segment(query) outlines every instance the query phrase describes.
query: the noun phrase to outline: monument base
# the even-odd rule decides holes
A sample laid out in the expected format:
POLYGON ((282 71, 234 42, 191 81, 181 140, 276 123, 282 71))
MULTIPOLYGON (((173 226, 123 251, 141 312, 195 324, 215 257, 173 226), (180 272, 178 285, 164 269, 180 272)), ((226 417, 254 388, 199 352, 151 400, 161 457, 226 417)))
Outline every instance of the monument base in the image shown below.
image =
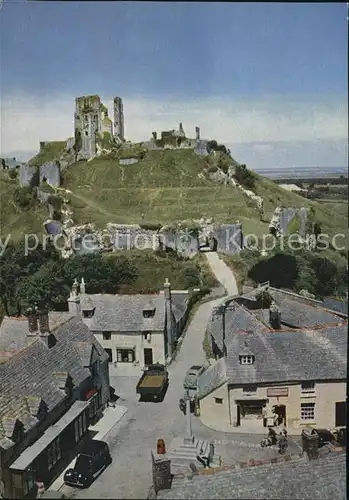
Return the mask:
MULTIPOLYGON (((207 440, 198 439, 194 437, 187 438, 174 438, 171 444, 167 454, 171 461, 171 473, 175 474, 182 471, 190 471, 190 464, 193 463, 199 469, 204 467, 202 463, 198 461, 197 456, 208 457, 210 450, 210 442, 207 440)), ((210 465, 211 468, 218 467, 220 466, 220 457, 214 455, 213 459, 210 465)))

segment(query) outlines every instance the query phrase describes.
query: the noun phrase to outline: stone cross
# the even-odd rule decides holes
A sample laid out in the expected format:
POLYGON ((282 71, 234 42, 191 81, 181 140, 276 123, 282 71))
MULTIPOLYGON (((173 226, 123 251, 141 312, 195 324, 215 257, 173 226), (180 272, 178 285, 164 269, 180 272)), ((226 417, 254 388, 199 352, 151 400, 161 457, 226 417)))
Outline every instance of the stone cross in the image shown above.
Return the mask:
POLYGON ((186 400, 186 435, 184 440, 185 444, 191 444, 193 441, 194 437, 192 431, 191 410, 191 400, 189 395, 189 391, 187 391, 186 400))

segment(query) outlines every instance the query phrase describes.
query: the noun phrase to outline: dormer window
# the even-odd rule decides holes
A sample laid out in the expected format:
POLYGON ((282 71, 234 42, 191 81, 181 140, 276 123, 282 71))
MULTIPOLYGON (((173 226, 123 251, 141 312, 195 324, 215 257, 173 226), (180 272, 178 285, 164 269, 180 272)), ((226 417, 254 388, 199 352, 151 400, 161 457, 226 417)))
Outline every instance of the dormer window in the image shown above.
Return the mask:
POLYGON ((145 318, 149 318, 154 317, 156 309, 155 310, 155 306, 154 308, 144 308, 143 311, 143 317, 145 318))
POLYGON ((253 355, 241 355, 240 354, 239 359, 240 364, 245 365, 249 365, 253 364, 255 360, 255 356, 253 355))
POLYGON ((90 308, 92 309, 85 309, 81 312, 83 312, 83 317, 86 318, 92 318, 94 314, 95 310, 95 308, 90 308))

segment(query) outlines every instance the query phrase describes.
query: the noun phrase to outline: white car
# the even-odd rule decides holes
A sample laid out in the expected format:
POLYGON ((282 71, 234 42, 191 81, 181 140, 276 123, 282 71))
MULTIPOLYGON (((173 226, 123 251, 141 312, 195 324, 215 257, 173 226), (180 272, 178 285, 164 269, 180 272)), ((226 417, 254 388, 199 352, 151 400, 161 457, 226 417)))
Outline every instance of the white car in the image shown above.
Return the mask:
POLYGON ((197 389, 197 385, 199 376, 205 371, 205 366, 194 365, 189 368, 189 369, 186 374, 184 381, 184 388, 188 390, 192 389, 195 390, 197 389))

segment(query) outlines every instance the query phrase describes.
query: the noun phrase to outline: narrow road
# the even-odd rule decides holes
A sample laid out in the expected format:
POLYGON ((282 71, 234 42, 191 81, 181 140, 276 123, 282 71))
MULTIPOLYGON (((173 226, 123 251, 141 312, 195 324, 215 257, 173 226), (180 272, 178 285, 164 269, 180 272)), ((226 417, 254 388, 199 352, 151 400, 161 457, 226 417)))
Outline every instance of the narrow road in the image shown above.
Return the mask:
MULTIPOLYGON (((218 299, 200 305, 188 327, 179 352, 169 368, 170 385, 163 402, 154 403, 140 402, 135 390, 138 379, 134 377, 111 377, 111 384, 122 399, 121 404, 128 407, 128 411, 120 422, 116 424, 105 438, 110 446, 113 462, 87 490, 78 490, 64 486, 61 491, 70 497, 87 498, 146 499, 151 485, 152 477, 150 450, 155 448, 158 437, 164 439, 168 448, 173 438, 184 435, 186 427, 186 420, 179 408, 179 399, 184 395, 183 382, 186 372, 191 365, 205 363, 205 356, 202 345, 207 324, 211 316, 212 308, 218 305, 222 299, 218 299)), ((239 460, 269 456, 278 452, 262 449, 259 444, 261 437, 257 435, 242 435, 217 432, 205 427, 198 418, 193 417, 193 431, 196 437, 215 440, 217 453, 222 455, 225 463, 234 463, 239 460)), ((232 272, 214 253, 207 253, 207 258, 217 278, 227 289, 230 295, 237 293, 236 282, 232 272)))
POLYGON ((225 288, 229 296, 238 294, 238 290, 236 280, 234 275, 230 268, 220 258, 216 252, 207 252, 206 256, 212 271, 216 278, 225 288))

